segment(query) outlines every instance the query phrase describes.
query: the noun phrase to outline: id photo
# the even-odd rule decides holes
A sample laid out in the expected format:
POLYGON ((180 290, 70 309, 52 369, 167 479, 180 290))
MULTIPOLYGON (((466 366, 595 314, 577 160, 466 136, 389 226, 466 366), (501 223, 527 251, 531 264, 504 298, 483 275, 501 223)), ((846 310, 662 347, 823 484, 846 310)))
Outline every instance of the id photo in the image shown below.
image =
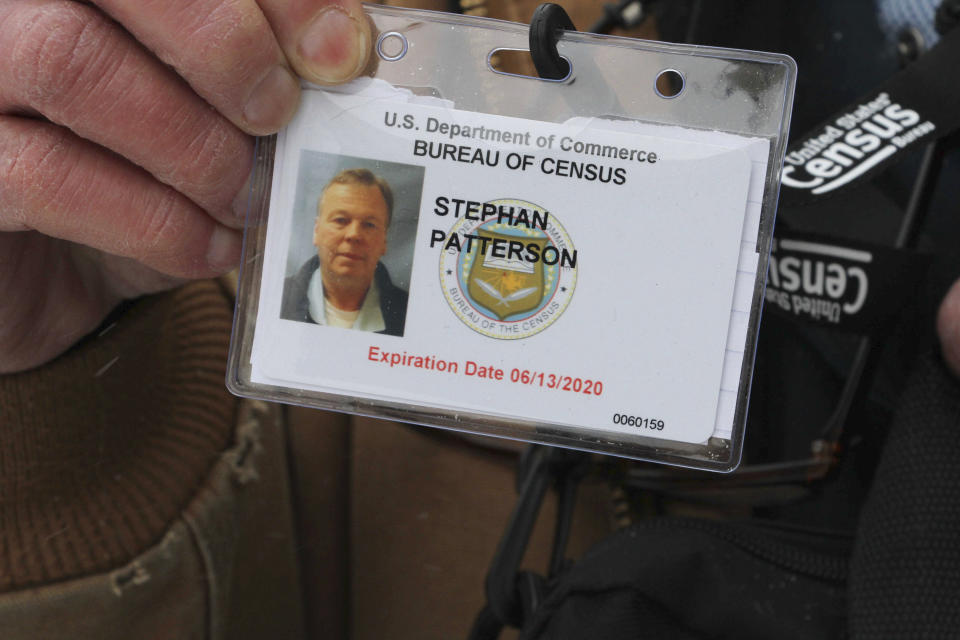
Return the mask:
POLYGON ((423 183, 424 167, 304 150, 301 155, 280 314, 282 319, 327 326, 399 336, 404 334, 411 271, 423 183))

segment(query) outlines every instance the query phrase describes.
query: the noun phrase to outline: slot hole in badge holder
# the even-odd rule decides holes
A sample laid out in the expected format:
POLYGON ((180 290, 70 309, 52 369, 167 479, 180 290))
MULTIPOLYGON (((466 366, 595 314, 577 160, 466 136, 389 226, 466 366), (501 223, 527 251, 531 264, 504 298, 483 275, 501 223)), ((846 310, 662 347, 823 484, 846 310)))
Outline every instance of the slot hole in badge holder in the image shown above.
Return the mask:
POLYGON ((567 64, 568 69, 566 75, 560 78, 545 78, 538 75, 529 50, 516 48, 495 48, 488 53, 487 60, 487 65, 491 71, 498 74, 554 83, 561 83, 566 81, 573 75, 573 64, 567 56, 560 56, 567 64))
POLYGON ((404 35, 398 32, 387 32, 380 35, 377 41, 377 52, 380 58, 390 62, 399 60, 405 56, 408 50, 408 42, 404 35))
POLYGON ((663 69, 657 76, 654 85, 655 92, 661 97, 665 99, 672 99, 678 97, 683 91, 685 87, 685 77, 681 72, 675 69, 663 69))

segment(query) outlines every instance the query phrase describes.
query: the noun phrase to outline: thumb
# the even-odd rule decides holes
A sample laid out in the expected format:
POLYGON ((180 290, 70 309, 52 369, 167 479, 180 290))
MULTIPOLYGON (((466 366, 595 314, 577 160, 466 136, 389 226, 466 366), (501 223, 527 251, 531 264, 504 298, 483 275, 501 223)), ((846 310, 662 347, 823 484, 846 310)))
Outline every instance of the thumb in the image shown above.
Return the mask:
POLYGON ((324 84, 334 84, 344 82, 358 75, 366 65, 371 48, 371 35, 369 22, 363 11, 359 0, 259 0, 259 5, 273 28, 274 33, 292 68, 301 76, 313 82, 324 84))

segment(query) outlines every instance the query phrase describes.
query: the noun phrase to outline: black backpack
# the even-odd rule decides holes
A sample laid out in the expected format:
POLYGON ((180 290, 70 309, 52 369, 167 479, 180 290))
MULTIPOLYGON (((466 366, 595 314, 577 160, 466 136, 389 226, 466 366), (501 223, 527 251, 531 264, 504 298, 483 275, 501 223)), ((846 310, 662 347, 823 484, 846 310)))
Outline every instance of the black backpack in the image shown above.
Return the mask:
POLYGON ((761 521, 729 522, 663 518, 638 523, 599 544, 546 591, 543 601, 523 624, 523 639, 745 638, 954 638, 960 635, 960 403, 960 384, 935 357, 926 357, 917 368, 900 403, 854 537, 761 521))
POLYGON ((960 405, 960 385, 935 354, 921 358, 899 403, 870 490, 853 533, 798 526, 776 519, 718 520, 660 517, 642 520, 606 539, 550 580, 525 571, 516 575, 508 594, 494 592, 503 578, 492 571, 487 586, 491 604, 478 616, 471 638, 496 638, 504 622, 520 627, 523 639, 750 638, 955 638, 960 634, 960 405))

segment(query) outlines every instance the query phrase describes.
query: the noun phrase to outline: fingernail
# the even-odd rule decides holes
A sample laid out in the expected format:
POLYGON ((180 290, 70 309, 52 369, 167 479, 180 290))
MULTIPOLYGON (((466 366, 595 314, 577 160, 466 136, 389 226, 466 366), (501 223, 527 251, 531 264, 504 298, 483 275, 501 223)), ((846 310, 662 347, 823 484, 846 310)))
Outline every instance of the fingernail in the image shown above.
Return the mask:
POLYGON ((309 71, 313 72, 314 80, 327 83, 333 83, 345 81, 357 73, 365 62, 366 50, 368 46, 366 31, 360 28, 360 24, 340 7, 333 6, 323 9, 304 31, 300 40, 300 54, 309 71))
POLYGON ((242 238, 239 232, 217 225, 210 238, 206 257, 208 265, 214 270, 223 271, 228 271, 236 267, 239 263, 242 246, 242 238))
POLYGON ((251 182, 252 176, 248 176, 242 188, 237 193, 232 204, 232 211, 235 217, 237 223, 241 226, 245 223, 251 199, 251 182))
POLYGON ((299 101, 300 87, 298 82, 286 67, 278 65, 265 75, 249 96, 243 110, 244 119, 255 132, 263 134, 276 132, 292 118, 299 101))

